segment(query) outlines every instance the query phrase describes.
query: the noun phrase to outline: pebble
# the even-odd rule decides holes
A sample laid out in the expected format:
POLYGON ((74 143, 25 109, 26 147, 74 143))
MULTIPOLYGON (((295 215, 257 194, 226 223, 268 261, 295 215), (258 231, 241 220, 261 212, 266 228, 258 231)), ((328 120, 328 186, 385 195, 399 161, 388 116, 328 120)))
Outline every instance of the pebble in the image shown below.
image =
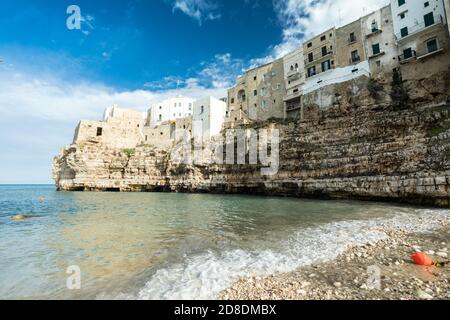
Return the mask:
POLYGON ((333 285, 337 288, 343 287, 341 286, 343 285, 339 282, 335 282, 333 285))
POLYGON ((428 293, 422 290, 418 290, 417 292, 418 296, 420 299, 429 300, 433 299, 433 296, 432 296, 428 293))
POLYGON ((436 254, 435 253, 435 251, 431 250, 427 251, 427 254, 432 255, 436 254))
POLYGON ((438 252, 436 255, 443 258, 447 258, 448 256, 449 255, 445 252, 438 252))

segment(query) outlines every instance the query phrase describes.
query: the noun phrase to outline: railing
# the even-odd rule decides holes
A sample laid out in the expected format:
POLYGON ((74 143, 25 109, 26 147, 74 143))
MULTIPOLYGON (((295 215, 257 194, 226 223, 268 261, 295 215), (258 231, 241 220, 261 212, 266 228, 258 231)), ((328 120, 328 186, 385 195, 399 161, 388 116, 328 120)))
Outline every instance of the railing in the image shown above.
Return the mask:
POLYGON ((425 29, 438 24, 444 24, 444 20, 442 16, 440 15, 435 15, 434 17, 433 15, 434 21, 434 23, 427 26, 425 25, 425 21, 417 24, 417 25, 410 27, 408 27, 408 34, 404 36, 403 37, 401 33, 398 33, 395 35, 398 41, 402 41, 401 40, 417 33, 425 29))
POLYGON ((301 96, 302 92, 299 90, 296 92, 294 92, 285 96, 284 99, 284 101, 288 101, 298 97, 301 96))
POLYGON ((301 76, 299 71, 297 70, 293 70, 295 71, 289 71, 287 75, 287 78, 290 80, 296 80, 300 78, 300 76, 301 76))
POLYGON ((431 54, 443 51, 444 46, 443 45, 440 41, 436 40, 436 46, 434 47, 428 46, 424 49, 422 50, 418 50, 416 54, 418 60, 419 58, 426 56, 431 55, 431 54))
POLYGON ((371 37, 377 34, 382 33, 382 29, 376 28, 372 28, 370 33, 366 35, 367 38, 371 37))
POLYGON ((349 63, 351 64, 358 63, 361 61, 361 57, 359 56, 355 56, 357 57, 353 57, 349 59, 349 63))
POLYGON ((417 53, 414 49, 413 51, 412 49, 411 54, 403 54, 398 56, 398 58, 400 63, 403 63, 416 58, 417 57, 417 53))
POLYGON ((307 65, 316 62, 316 61, 333 54, 333 51, 331 50, 329 50, 325 53, 322 52, 313 54, 313 56, 312 60, 310 59, 309 58, 305 60, 305 65, 307 65))

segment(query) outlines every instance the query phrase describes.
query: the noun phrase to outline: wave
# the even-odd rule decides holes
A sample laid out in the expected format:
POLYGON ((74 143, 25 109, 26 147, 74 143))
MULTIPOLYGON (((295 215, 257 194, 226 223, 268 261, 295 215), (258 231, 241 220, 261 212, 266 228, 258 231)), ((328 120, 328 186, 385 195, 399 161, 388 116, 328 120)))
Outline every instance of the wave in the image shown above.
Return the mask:
POLYGON ((160 269, 156 272, 140 291, 137 298, 144 300, 204 300, 215 299, 220 292, 229 287, 239 278, 247 276, 267 276, 272 274, 292 271, 302 266, 333 260, 352 246, 360 246, 378 241, 389 237, 377 227, 388 227, 409 232, 423 233, 438 228, 443 220, 449 219, 450 212, 446 210, 433 210, 415 209, 412 214, 401 213, 392 218, 383 218, 367 220, 338 222, 326 224, 322 226, 302 229, 281 242, 280 250, 257 250, 253 251, 237 250, 228 251, 218 254, 211 251, 190 257, 185 258, 184 262, 160 269))

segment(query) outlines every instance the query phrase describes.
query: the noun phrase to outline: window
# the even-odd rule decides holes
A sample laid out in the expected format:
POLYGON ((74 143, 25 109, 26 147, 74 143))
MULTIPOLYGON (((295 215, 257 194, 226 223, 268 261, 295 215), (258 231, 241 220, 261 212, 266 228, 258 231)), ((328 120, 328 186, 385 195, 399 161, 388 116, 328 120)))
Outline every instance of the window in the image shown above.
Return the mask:
POLYGON ((398 5, 399 7, 405 4, 406 2, 406 0, 398 0, 398 5))
POLYGON ((253 80, 256 81, 257 79, 256 75, 255 77, 254 75, 253 80))
POLYGON ((296 63, 295 66, 296 71, 298 71, 299 67, 298 63, 296 63))
POLYGON ((204 106, 201 106, 201 109, 200 114, 203 114, 204 112, 204 106))
POLYGON ((324 34, 320 39, 321 41, 325 41, 326 40, 326 36, 324 34))
POLYGON ((261 90, 261 95, 262 97, 266 96, 267 92, 267 88, 263 87, 261 90))
POLYGON ((162 115, 159 115, 159 121, 162 121, 162 115))
POLYGON ((323 62, 322 63, 322 72, 324 72, 331 69, 331 64, 330 60, 328 60, 323 62))
POLYGON ((266 109, 267 107, 267 101, 266 100, 262 100, 261 103, 261 108, 266 109))
POLYGON ((231 98, 231 102, 233 105, 234 102, 234 98, 231 98))
POLYGON ((427 42, 427 47, 428 53, 430 53, 434 52, 438 50, 438 44, 436 39, 432 39, 427 42))
POLYGON ((380 46, 377 42, 377 44, 373 44, 372 47, 373 56, 374 55, 376 55, 380 54, 380 46))
POLYGON ((96 132, 97 137, 102 136, 103 129, 100 127, 97 128, 97 134, 96 132))
POLYGON ((424 4, 425 9, 427 7, 429 7, 429 3, 427 0, 424 4))
POLYGON ((257 94, 257 90, 254 90, 254 96, 257 96, 258 92, 257 94))
POLYGON ((309 53, 308 56, 308 60, 309 62, 313 62, 314 61, 314 57, 313 53, 309 53))
POLYGON ((311 42, 307 44, 307 47, 310 48, 312 47, 312 43, 311 42))
POLYGON ((294 71, 294 66, 291 65, 290 70, 293 71, 294 71))
POLYGON ((350 33, 349 41, 352 43, 352 42, 356 42, 356 36, 354 32, 350 33))
POLYGON ((408 29, 409 28, 405 27, 401 29, 401 36, 402 38, 408 36, 409 32, 408 34, 408 29))
POLYGON ((433 12, 431 12, 429 13, 424 16, 425 26, 426 27, 433 25, 435 23, 434 18, 433 12))
POLYGON ((401 13, 400 15, 399 13, 400 19, 405 19, 406 15, 405 13, 401 13))
POLYGON ((374 20, 373 20, 371 25, 371 29, 373 33, 374 32, 378 31, 378 25, 376 21, 374 20))
POLYGON ((309 68, 308 69, 308 77, 312 77, 312 76, 316 75, 316 67, 314 66, 309 68))
POLYGON ((180 108, 182 106, 180 102, 179 105, 180 108))
POLYGON ((162 106, 159 106, 159 109, 162 110, 162 106))
POLYGON ((412 48, 408 48, 403 51, 404 55, 404 59, 408 59, 413 57, 413 53, 412 48))
POLYGON ((360 57, 357 50, 351 52, 351 57, 352 63, 354 63, 360 61, 360 57))
POLYGON ((322 49, 322 56, 326 56, 328 52, 326 45, 325 47, 322 47, 321 51, 322 49))

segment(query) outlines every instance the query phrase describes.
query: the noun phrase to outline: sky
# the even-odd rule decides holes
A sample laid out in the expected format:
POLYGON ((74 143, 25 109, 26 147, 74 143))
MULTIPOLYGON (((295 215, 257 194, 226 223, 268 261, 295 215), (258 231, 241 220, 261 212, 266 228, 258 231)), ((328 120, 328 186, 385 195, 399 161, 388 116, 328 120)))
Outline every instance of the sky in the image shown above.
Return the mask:
POLYGON ((179 94, 195 98, 208 96, 225 97, 227 88, 234 85, 235 78, 250 68, 283 56, 301 45, 303 41, 333 26, 344 25, 387 4, 389 0, 114 0, 1 0, 0 8, 0 184, 43 184, 52 183, 51 165, 53 157, 65 146, 72 142, 75 127, 81 119, 100 120, 104 109, 113 105, 145 111, 156 101, 179 94), (80 29, 69 29, 66 22, 71 15, 66 12, 70 5, 79 6, 81 14, 80 29))

